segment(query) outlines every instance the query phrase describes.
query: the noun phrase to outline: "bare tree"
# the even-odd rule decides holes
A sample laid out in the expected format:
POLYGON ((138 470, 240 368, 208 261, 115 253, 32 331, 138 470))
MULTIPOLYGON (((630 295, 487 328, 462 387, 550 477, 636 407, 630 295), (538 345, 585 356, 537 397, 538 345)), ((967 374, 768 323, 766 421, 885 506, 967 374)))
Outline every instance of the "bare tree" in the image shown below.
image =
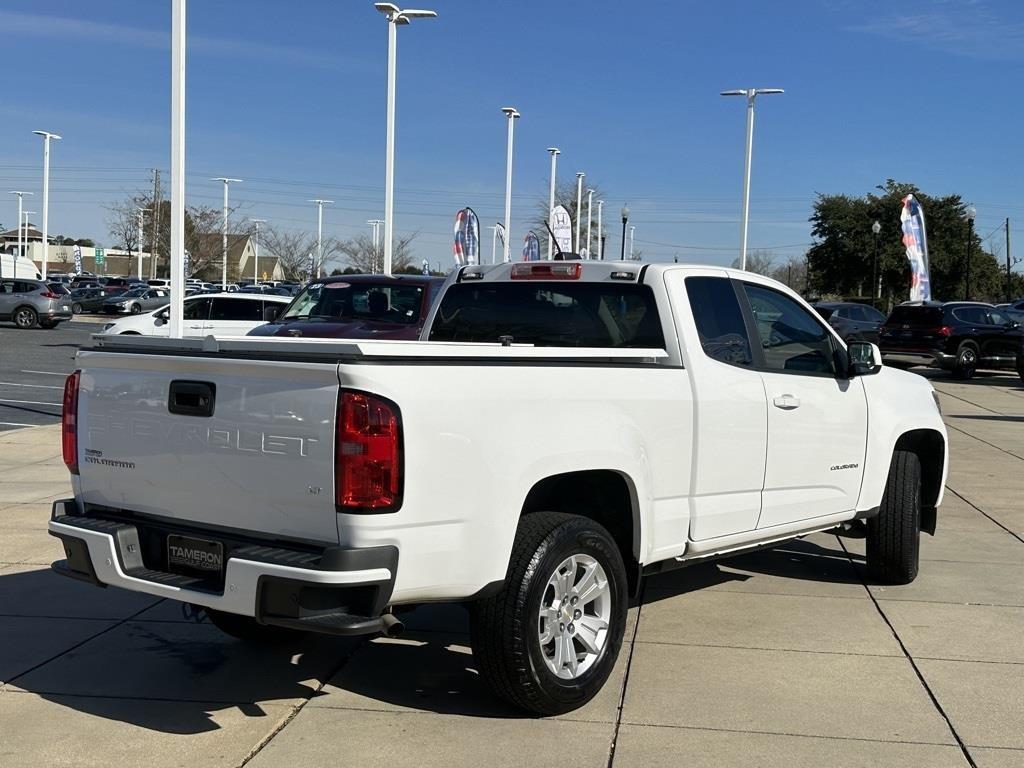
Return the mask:
POLYGON ((793 256, 789 258, 784 262, 772 268, 770 276, 774 279, 785 284, 794 290, 801 293, 806 289, 807 281, 807 264, 805 258, 793 256))
MULTIPOLYGON (((775 256, 773 252, 765 250, 753 250, 747 254, 746 270, 753 273, 771 277, 775 256)), ((737 269, 741 268, 741 259, 738 257, 732 261, 732 268, 737 269)))
MULTIPOLYGON (((363 273, 370 273, 382 271, 383 266, 383 247, 379 242, 375 251, 372 238, 364 233, 347 240, 334 241, 336 252, 344 256, 349 265, 363 273)), ((414 233, 400 236, 393 242, 392 257, 392 272, 402 272, 412 265, 411 245, 418 233, 414 233)))
POLYGON ((267 223, 260 228, 260 247, 263 254, 269 253, 278 259, 282 271, 287 279, 300 280, 308 277, 310 255, 316 250, 316 236, 304 231, 280 228, 267 223))
POLYGON ((106 206, 108 213, 107 221, 108 231, 112 238, 114 247, 121 248, 128 252, 129 260, 129 266, 131 270, 131 257, 144 249, 139 242, 138 215, 138 208, 147 208, 147 200, 141 192, 134 197, 106 206))

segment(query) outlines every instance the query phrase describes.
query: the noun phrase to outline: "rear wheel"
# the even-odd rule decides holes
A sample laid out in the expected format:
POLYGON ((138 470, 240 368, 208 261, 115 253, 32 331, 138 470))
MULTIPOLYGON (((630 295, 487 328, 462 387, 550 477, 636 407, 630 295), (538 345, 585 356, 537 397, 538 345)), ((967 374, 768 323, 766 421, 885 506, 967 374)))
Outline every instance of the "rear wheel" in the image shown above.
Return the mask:
POLYGON ((250 617, 207 608, 203 609, 213 625, 230 636, 245 642, 258 645, 270 645, 287 643, 299 637, 302 633, 284 628, 261 624, 252 617, 250 617))
POLYGON ((471 609, 471 629, 473 653, 483 679, 498 696, 519 707, 541 715, 561 714, 581 707, 594 697, 609 677, 621 647, 625 629, 627 605, 626 573, 620 552, 606 529, 588 518, 553 512, 538 512, 524 516, 519 523, 504 587, 497 595, 477 602, 471 609))
POLYGON ((17 327, 23 329, 28 329, 32 328, 37 324, 38 318, 37 312, 32 307, 19 307, 14 314, 13 319, 17 327))
POLYGON ((920 532, 921 478, 920 460, 916 454, 908 451, 896 450, 893 456, 885 490, 878 515, 868 521, 866 543, 866 561, 870 577, 877 582, 888 584, 907 584, 915 579, 918 571, 920 532))
POLYGON ((77 302, 72 304, 72 310, 73 314, 80 314, 83 312, 83 308, 81 304, 77 302))
POLYGON ((977 346, 973 342, 965 341, 960 346, 958 350, 956 362, 953 372, 955 378, 966 380, 973 378, 976 372, 978 363, 979 351, 977 346))

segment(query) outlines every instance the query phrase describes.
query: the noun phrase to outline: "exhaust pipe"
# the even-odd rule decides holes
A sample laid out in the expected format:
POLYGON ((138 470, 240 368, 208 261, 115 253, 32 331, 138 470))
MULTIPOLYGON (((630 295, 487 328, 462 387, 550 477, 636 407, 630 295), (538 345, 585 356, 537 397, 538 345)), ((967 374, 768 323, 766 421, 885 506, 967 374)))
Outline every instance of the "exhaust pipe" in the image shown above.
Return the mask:
POLYGON ((381 616, 381 630, 384 635, 388 637, 399 637, 404 631, 404 624, 392 614, 385 614, 381 616))

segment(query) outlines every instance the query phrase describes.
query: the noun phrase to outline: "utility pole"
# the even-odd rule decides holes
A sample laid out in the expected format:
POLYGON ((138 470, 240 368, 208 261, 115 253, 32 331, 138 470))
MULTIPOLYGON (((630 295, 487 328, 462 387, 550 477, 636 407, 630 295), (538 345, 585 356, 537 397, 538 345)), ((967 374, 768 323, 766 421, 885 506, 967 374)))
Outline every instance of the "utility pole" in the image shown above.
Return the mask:
POLYGON ((151 231, 151 236, 150 277, 155 278, 157 274, 157 264, 158 260, 157 251, 159 239, 159 233, 160 213, 161 209, 160 204, 160 173, 159 169, 153 169, 154 185, 153 199, 154 203, 151 231))

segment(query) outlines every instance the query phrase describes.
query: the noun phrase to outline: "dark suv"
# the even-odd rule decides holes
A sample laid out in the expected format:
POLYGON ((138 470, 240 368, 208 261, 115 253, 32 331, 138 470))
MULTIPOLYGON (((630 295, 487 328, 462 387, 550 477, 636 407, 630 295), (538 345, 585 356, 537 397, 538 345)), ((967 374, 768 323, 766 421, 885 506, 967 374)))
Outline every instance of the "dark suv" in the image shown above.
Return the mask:
POLYGON ((924 302, 902 304, 895 308, 880 330, 879 343, 885 363, 905 367, 916 365, 934 365, 952 372, 957 378, 970 379, 978 369, 1008 369, 1017 371, 1024 381, 1024 328, 1001 311, 989 304, 973 302, 924 302))
POLYGON ((877 344, 879 329, 886 319, 882 313, 868 305, 851 302, 838 302, 820 301, 811 305, 842 337, 847 343, 854 341, 864 341, 877 344))
POLYGON ((278 317, 250 331, 250 336, 318 337, 364 339, 417 340, 444 278, 401 274, 392 276, 376 275, 354 275, 330 277, 314 280, 301 291, 278 317))

